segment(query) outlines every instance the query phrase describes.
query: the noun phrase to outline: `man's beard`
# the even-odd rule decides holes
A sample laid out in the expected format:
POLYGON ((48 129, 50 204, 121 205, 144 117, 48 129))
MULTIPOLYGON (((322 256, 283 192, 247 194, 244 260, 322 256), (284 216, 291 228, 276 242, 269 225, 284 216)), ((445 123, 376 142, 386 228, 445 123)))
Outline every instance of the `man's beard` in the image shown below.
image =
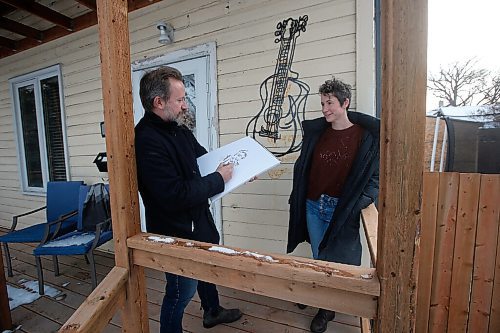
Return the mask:
POLYGON ((185 110, 178 114, 178 115, 175 120, 179 125, 183 125, 189 128, 191 131, 194 130, 196 123, 195 118, 193 113, 189 112, 189 110, 185 110))

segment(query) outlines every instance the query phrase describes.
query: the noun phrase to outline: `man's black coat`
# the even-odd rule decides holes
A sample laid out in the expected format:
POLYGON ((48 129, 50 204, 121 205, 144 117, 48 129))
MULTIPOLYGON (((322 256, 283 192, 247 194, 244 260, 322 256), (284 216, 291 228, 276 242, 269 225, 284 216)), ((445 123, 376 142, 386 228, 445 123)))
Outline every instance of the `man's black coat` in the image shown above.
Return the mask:
POLYGON ((147 112, 135 128, 135 146, 139 189, 145 206, 147 231, 153 233, 213 243, 219 243, 219 235, 209 208, 208 198, 224 190, 224 181, 220 173, 216 172, 202 177, 199 170, 196 159, 207 152, 198 142, 189 129, 174 122, 166 122, 152 112, 147 112))

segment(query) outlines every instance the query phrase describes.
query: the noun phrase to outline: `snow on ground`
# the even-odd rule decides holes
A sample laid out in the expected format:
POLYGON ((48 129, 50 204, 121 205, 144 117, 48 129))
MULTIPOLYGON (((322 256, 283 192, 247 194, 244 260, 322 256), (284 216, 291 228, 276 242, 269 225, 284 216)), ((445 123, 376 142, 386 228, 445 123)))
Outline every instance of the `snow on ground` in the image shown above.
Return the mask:
MULTIPOLYGON (((25 281, 27 280, 20 280, 19 283, 21 283, 21 288, 15 287, 8 285, 7 286, 8 295, 9 299, 9 305, 11 310, 19 306, 24 304, 28 304, 34 301, 40 297, 37 280, 25 281)), ((53 298, 61 294, 61 291, 49 286, 45 286, 45 295, 49 296, 53 298)))

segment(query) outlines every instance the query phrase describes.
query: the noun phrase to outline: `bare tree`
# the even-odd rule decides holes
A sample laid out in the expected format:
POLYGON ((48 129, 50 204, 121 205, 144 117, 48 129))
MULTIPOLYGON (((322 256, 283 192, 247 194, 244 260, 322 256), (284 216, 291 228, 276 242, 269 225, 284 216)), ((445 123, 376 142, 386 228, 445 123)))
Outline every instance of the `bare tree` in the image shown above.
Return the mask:
POLYGON ((490 84, 484 92, 483 91, 484 96, 485 104, 493 105, 496 104, 500 104, 500 73, 497 73, 496 75, 492 77, 490 84))
POLYGON ((477 62, 474 57, 463 62, 455 62, 444 68, 442 67, 437 75, 431 74, 428 80, 428 87, 434 95, 441 100, 445 101, 446 106, 462 106, 471 105, 494 104, 500 102, 500 74, 493 76, 491 71, 484 69, 476 69, 477 62))

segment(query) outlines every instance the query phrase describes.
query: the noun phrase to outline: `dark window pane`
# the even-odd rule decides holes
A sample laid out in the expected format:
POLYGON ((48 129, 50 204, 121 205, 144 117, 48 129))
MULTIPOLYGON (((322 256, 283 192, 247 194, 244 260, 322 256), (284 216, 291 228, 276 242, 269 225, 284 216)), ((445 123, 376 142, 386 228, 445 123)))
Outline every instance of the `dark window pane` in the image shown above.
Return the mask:
POLYGON ((43 187, 43 180, 42 175, 40 155, 37 123, 35 103, 34 89, 33 85, 18 88, 21 117, 22 130, 25 158, 28 186, 33 187, 43 187))
POLYGON ((63 137, 61 115, 58 80, 57 76, 41 80, 41 87, 44 122, 47 157, 50 181, 66 181, 66 171, 64 149, 64 141, 63 137))

